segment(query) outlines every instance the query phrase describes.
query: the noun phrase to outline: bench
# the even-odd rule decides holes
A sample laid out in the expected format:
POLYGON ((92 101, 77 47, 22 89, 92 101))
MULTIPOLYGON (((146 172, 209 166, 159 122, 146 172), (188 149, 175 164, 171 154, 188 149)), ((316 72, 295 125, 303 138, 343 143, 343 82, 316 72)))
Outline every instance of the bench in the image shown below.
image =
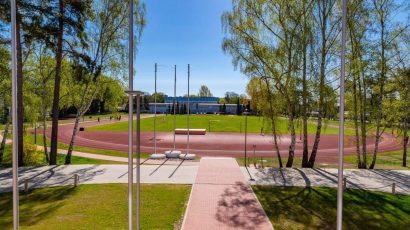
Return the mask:
MULTIPOLYGON (((205 135, 206 133, 206 129, 189 129, 189 134, 192 135, 205 135)), ((175 129, 175 134, 178 135, 187 135, 188 133, 188 129, 175 129)))

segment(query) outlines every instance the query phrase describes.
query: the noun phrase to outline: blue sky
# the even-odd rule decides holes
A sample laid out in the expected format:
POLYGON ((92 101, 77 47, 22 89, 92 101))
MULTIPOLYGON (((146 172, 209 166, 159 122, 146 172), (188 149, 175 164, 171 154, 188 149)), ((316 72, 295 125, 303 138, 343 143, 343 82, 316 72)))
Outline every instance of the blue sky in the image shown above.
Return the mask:
POLYGON ((177 95, 187 94, 187 64, 191 64, 191 94, 197 94, 201 85, 207 85, 215 96, 223 96, 226 91, 233 91, 240 94, 245 92, 247 78, 233 67, 230 56, 223 53, 221 47, 223 36, 221 21, 221 14, 231 8, 231 0, 226 0, 143 0, 147 8, 147 25, 144 31, 135 62, 136 73, 134 77, 134 88, 152 93, 154 89, 154 62, 158 63, 158 73, 157 90, 173 96, 173 67, 177 64, 177 95))

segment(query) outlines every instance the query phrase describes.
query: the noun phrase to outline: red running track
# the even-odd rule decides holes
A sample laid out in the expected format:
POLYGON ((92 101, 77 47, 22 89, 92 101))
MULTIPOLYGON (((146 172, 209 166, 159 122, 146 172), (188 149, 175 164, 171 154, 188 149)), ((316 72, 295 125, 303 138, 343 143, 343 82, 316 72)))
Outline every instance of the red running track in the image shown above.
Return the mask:
MULTIPOLYGON (((202 156, 218 156, 239 157, 244 155, 244 133, 208 133, 205 135, 191 135, 189 152, 202 156)), ((128 132, 119 132, 87 131, 79 132, 75 142, 79 146, 111 150, 128 151, 128 132)), ((259 134, 248 134, 247 139, 247 148, 248 156, 253 156, 253 145, 256 145, 255 152, 256 156, 261 156, 265 157, 277 155, 273 148, 273 141, 271 136, 263 136, 259 134)), ((321 135, 318 153, 316 158, 318 162, 325 163, 336 163, 338 152, 338 135, 321 135)), ((172 149, 173 145, 173 133, 169 132, 157 132, 157 153, 172 149)), ((382 140, 379 145, 379 152, 387 152, 401 149, 401 145, 397 141, 392 135, 384 134, 382 140)), ((141 152, 154 153, 154 147, 153 132, 141 132, 141 152)), ((65 143, 69 143, 71 138, 73 125, 65 125, 59 127, 59 140, 65 143)), ((290 135, 282 135, 280 139, 279 144, 282 156, 287 156, 290 143, 290 135)), ((186 151, 187 145, 187 135, 176 135, 176 149, 186 151)), ((354 140, 354 136, 345 138, 345 154, 355 154, 354 140)), ((370 154, 374 150, 374 138, 367 139, 367 149, 370 154)), ((296 156, 302 156, 302 142, 298 140, 296 144, 296 156)), ((108 123, 110 121, 98 123, 86 123, 80 125, 86 127, 108 123)), ((313 146, 314 135, 309 135, 309 150, 313 146)))

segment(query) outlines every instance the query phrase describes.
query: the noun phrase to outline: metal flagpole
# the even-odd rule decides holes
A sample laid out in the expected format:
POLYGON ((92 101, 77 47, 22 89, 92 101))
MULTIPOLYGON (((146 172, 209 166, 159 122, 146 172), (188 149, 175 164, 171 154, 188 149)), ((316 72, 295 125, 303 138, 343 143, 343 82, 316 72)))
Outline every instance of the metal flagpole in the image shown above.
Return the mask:
POLYGON ((175 144, 175 139, 176 135, 175 137, 176 121, 176 78, 177 80, 176 73, 176 65, 174 65, 174 92, 173 107, 173 111, 174 117, 173 124, 174 134, 173 139, 174 137, 173 142, 173 149, 174 151, 176 147, 175 144))
POLYGON ((132 216, 133 218, 133 185, 132 187, 133 179, 133 91, 133 46, 133 0, 129 0, 129 94, 128 123, 128 229, 131 230, 133 229, 132 216))
POLYGON ((154 91, 155 91, 154 96, 154 154, 158 153, 157 152, 156 137, 156 125, 157 109, 157 99, 156 101, 157 95, 157 63, 155 63, 155 70, 154 91))
POLYGON ((18 178, 18 136, 17 113, 17 81, 16 48, 16 0, 11 0, 11 36, 12 40, 11 49, 12 58, 11 62, 12 72, 12 119, 13 128, 12 135, 13 140, 12 145, 12 174, 13 182, 12 180, 13 194, 13 226, 14 230, 17 230, 19 227, 19 201, 18 178))
POLYGON ((136 111, 136 117, 137 120, 136 125, 136 154, 137 152, 136 161, 136 229, 139 230, 140 228, 140 103, 141 93, 137 91, 136 98, 136 102, 137 106, 136 111))
POLYGON ((185 155, 189 153, 189 149, 190 133, 190 119, 189 121, 190 115, 190 64, 188 64, 188 89, 187 95, 188 93, 187 108, 187 151, 185 155))
POLYGON ((345 87, 344 83, 345 79, 345 60, 346 38, 346 0, 342 0, 342 12, 343 10, 342 19, 342 40, 341 61, 341 65, 340 88, 339 111, 339 145, 338 149, 339 151, 338 172, 338 176, 337 199, 337 230, 342 230, 342 221, 343 199, 343 160, 344 152, 343 154, 344 148, 344 93, 345 87))

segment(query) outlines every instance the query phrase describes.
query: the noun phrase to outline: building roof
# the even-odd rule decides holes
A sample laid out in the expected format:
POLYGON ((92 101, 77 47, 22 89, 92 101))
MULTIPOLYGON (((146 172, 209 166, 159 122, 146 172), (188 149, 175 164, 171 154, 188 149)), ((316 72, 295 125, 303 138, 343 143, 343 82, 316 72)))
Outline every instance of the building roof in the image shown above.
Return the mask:
MULTIPOLYGON (((190 97, 189 100, 191 102, 199 102, 204 103, 202 102, 211 103, 217 103, 219 99, 218 97, 190 97)), ((186 102, 188 101, 188 97, 176 97, 175 100, 178 102, 186 102)), ((170 97, 166 96, 165 98, 165 102, 168 103, 172 103, 174 100, 174 97, 170 97)))

